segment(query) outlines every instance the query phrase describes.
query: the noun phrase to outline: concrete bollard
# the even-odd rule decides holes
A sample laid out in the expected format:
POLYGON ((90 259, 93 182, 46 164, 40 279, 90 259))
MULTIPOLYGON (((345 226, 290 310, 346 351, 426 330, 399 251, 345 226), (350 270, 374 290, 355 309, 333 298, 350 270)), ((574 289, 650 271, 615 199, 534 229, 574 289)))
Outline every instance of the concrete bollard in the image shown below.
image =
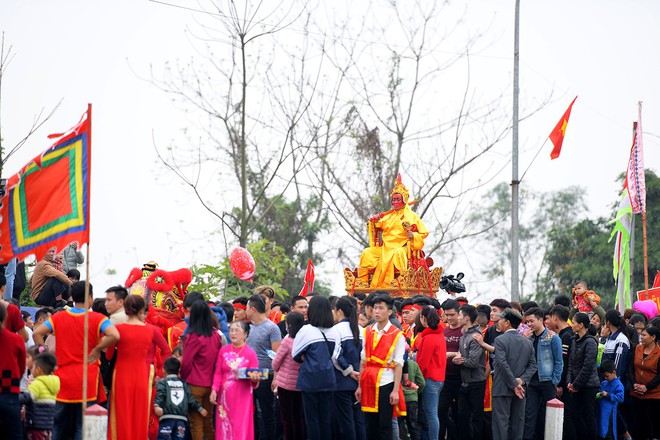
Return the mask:
POLYGON ((555 398, 547 402, 546 407, 545 430, 544 440, 561 440, 563 433, 564 403, 555 398))
POLYGON ((83 439, 88 440, 103 440, 107 439, 108 415, 108 411, 104 408, 96 404, 94 404, 85 410, 84 419, 85 417, 84 423, 85 429, 83 435, 83 439))

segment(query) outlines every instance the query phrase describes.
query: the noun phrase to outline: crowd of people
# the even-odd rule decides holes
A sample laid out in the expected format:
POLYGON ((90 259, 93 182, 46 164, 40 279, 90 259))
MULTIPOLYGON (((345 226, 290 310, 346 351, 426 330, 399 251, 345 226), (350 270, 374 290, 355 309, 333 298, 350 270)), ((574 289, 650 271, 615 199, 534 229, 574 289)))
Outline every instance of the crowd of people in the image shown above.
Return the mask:
POLYGON ((556 398, 564 404, 563 438, 651 439, 660 437, 660 317, 648 317, 632 309, 621 312, 601 308, 600 299, 582 282, 576 283, 573 298, 560 294, 548 308, 531 301, 520 304, 499 298, 487 304, 470 304, 465 297, 449 297, 442 302, 424 295, 397 299, 383 291, 339 297, 295 296, 288 302, 277 302, 272 286, 257 286, 252 295, 217 304, 209 303, 200 292, 189 292, 184 301, 185 316, 182 334, 173 347, 160 329, 148 323, 148 305, 140 295, 130 295, 123 286, 108 287, 103 298, 93 299, 93 287, 89 285, 87 301, 85 281, 72 281, 63 297, 72 303, 60 309, 40 308, 33 317, 10 302, 0 301, 0 372, 0 439, 81 439, 83 388, 88 402, 108 407, 108 439, 365 439, 535 439, 544 438, 546 402, 556 398), (88 347, 83 350, 85 306, 93 303, 88 326, 88 347), (87 369, 87 383, 82 384, 83 370, 87 369))

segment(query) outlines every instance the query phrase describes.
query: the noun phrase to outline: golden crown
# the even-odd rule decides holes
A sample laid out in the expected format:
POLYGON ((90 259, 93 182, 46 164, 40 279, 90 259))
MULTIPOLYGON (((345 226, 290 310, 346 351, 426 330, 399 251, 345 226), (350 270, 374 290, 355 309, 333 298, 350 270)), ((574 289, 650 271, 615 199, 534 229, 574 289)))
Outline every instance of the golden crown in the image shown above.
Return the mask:
POLYGON ((401 174, 399 173, 396 180, 393 188, 391 192, 390 197, 391 197, 395 194, 400 194, 403 198, 404 203, 408 203, 409 196, 409 192, 407 188, 403 185, 401 178, 401 174))

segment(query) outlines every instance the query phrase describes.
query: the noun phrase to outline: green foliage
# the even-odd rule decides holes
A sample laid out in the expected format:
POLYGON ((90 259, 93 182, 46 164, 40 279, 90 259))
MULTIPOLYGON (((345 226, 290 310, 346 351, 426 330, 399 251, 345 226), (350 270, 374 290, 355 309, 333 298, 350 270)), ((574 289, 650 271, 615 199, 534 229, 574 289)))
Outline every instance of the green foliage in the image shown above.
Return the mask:
MULTIPOLYGON (((32 307, 36 306, 36 304, 32 298, 31 291, 31 282, 28 281, 24 289, 21 293, 20 298, 20 302, 21 306, 32 307)), ((30 276, 28 268, 28 263, 23 267, 25 267, 26 279, 30 281, 30 276)))
MULTIPOLYGON (((520 264, 519 272, 521 297, 529 297, 536 296, 541 301, 546 293, 539 294, 539 287, 543 293, 543 288, 548 282, 544 280, 542 274, 547 261, 547 251, 551 236, 548 231, 561 230, 572 227, 576 222, 575 213, 584 211, 583 189, 577 187, 570 187, 560 191, 537 193, 526 191, 522 192, 520 198, 519 240, 520 264), (536 289, 536 295, 527 292, 536 289)), ((471 216, 471 222, 487 232, 487 248, 482 252, 488 259, 485 274, 492 279, 499 279, 508 291, 510 287, 511 233, 511 196, 509 184, 500 183, 484 197, 484 201, 475 208, 471 216)))
MULTIPOLYGON (((646 170, 645 175, 646 182, 647 236, 649 279, 649 287, 651 287, 657 270, 660 270, 660 178, 652 170, 646 170)), ((633 272, 632 276, 633 280, 633 289, 635 292, 644 289, 644 277, 643 228, 641 215, 636 215, 634 223, 634 265, 631 265, 633 272)))
MULTIPOLYGON (((330 221, 319 197, 313 195, 306 199, 299 198, 289 201, 284 196, 278 196, 270 198, 264 196, 257 205, 257 216, 259 220, 255 227, 256 234, 262 241, 266 241, 278 246, 291 260, 292 264, 288 266, 281 277, 270 277, 276 280, 284 291, 283 296, 296 295, 303 285, 307 261, 310 257, 316 265, 323 261, 322 255, 314 252, 314 245, 318 240, 319 235, 329 229, 330 221)), ((330 290, 320 282, 315 282, 315 289, 318 293, 330 290)), ((256 175, 251 184, 256 185, 261 184, 256 175)))
POLYGON ((606 219, 600 218, 596 220, 585 219, 572 226, 565 228, 552 228, 548 234, 548 248, 546 254, 546 269, 544 274, 537 283, 536 298, 550 302, 555 295, 562 294, 570 295, 573 284, 580 279, 587 282, 590 290, 594 291, 601 296, 601 301, 605 307, 612 307, 615 290, 614 282, 612 276, 612 264, 613 244, 608 242, 611 228, 607 223, 606 219))
POLYGON ((288 295, 282 286, 282 282, 288 272, 293 268, 294 264, 288 256, 283 248, 265 239, 250 244, 246 247, 255 260, 256 272, 252 282, 238 280, 231 271, 228 257, 217 265, 193 265, 193 281, 187 290, 192 291, 200 291, 208 298, 218 298, 225 301, 241 296, 250 296, 254 288, 260 285, 266 284, 274 287, 276 296, 283 299, 288 295))
POLYGON ((29 307, 33 307, 37 305, 36 304, 32 298, 31 295, 31 291, 29 283, 27 283, 26 287, 23 291, 20 296, 20 302, 21 306, 29 307))
MULTIPOLYGON (((537 286, 537 297, 548 298, 560 293, 570 295, 572 284, 578 280, 586 280, 590 289, 601 295, 601 301, 606 308, 613 307, 615 303, 616 287, 612 272, 614 241, 608 243, 613 226, 608 219, 599 218, 595 220, 586 219, 566 228, 551 228, 548 234, 547 270, 537 286)), ((647 194, 647 231, 649 275, 651 284, 656 270, 660 268, 660 179, 653 171, 647 170, 645 174, 647 194)), ((632 288, 635 292, 644 289, 643 238, 641 215, 636 215, 634 223, 634 256, 632 288)), ((620 195, 616 195, 610 218, 614 218, 620 195)), ((618 180, 622 181, 624 176, 618 180)))

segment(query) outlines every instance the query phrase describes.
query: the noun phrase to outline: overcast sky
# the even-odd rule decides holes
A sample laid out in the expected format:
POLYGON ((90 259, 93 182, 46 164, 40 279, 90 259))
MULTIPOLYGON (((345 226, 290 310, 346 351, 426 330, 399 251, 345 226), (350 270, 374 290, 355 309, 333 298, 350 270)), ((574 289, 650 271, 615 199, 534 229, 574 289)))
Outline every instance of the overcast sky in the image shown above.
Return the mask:
MULTIPOLYGON (((166 62, 197 56, 185 27, 193 25, 192 11, 143 0, 117 0, 110 2, 31 0, 3 0, 0 4, 0 28, 15 54, 3 80, 1 125, 5 146, 12 146, 27 133, 35 114, 65 99, 56 113, 5 166, 5 178, 50 145, 45 135, 67 129, 76 123, 90 101, 94 108, 93 131, 91 273, 98 290, 124 281, 131 268, 153 259, 169 270, 199 262, 215 263, 223 256, 225 245, 211 216, 206 214, 176 178, 157 164, 151 134, 163 146, 187 125, 187 116, 146 79, 151 65, 160 70, 166 62), (108 269, 118 270, 115 277, 103 274, 108 269)), ((525 179, 523 187, 539 190, 560 189, 574 184, 586 187, 589 206, 588 216, 607 215, 620 189, 614 178, 625 170, 631 141, 631 123, 636 119, 637 101, 644 101, 643 125, 646 167, 656 170, 660 154, 659 100, 660 57, 657 50, 660 1, 571 0, 521 1, 521 102, 529 106, 551 93, 553 101, 520 128, 520 171, 521 175, 574 96, 579 95, 571 117, 561 157, 550 162, 551 143, 547 144, 525 179)), ((453 11, 466 11, 463 19, 469 29, 481 29, 488 44, 472 58, 472 69, 480 94, 497 93, 512 80, 513 0, 472 0, 453 3, 453 11)), ((341 261, 318 268, 318 272, 336 285, 342 286, 341 261)), ((172 4, 196 8, 196 1, 170 0, 172 4)), ((505 168, 499 181, 511 181, 510 168, 505 168)), ((510 89, 501 106, 510 107, 510 89)), ((450 273, 464 269, 456 262, 450 273)))

